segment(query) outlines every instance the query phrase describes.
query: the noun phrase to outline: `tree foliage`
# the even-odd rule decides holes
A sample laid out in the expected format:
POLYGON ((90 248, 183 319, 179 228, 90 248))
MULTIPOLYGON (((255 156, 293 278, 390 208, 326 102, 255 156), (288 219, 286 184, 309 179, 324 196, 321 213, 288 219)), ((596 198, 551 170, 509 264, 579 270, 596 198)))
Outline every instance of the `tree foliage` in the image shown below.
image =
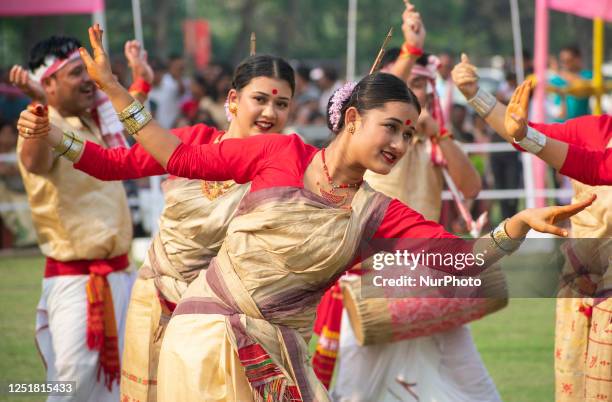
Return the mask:
MULTIPOLYGON (((211 28, 213 56, 214 60, 234 64, 248 53, 250 31, 257 32, 258 52, 278 54, 287 58, 330 63, 341 66, 345 63, 346 51, 348 1, 310 0, 185 0, 141 0, 145 44, 151 56, 163 59, 169 55, 183 52, 182 23, 185 18, 203 18, 208 20, 211 28)), ((473 0, 414 0, 425 21, 428 33, 426 51, 467 52, 477 58, 496 54, 511 55, 513 50, 509 1, 473 0)), ((39 39, 52 34, 69 34, 86 41, 86 29, 91 21, 90 16, 69 16, 0 18, 0 65, 5 66, 26 61, 28 49, 39 39)), ((360 69, 364 71, 373 59, 389 27, 394 26, 393 46, 401 45, 401 14, 404 6, 402 0, 358 0, 357 58, 360 69)), ((554 52, 567 43, 577 43, 590 60, 592 27, 591 21, 551 11, 550 51, 554 52)), ((123 43, 134 36, 131 5, 127 0, 106 0, 107 35, 109 40, 111 55, 121 57, 123 43)), ((532 50, 534 37, 534 0, 519 0, 524 47, 532 50)), ((607 43, 612 43, 612 24, 606 24, 607 43)))

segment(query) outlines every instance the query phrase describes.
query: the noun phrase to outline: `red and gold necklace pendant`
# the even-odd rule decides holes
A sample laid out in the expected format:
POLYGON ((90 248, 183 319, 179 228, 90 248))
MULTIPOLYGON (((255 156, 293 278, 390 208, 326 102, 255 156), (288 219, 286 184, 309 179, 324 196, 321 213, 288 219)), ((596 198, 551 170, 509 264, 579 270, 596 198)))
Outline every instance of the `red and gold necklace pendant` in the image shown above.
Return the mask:
POLYGON ((346 200, 347 196, 346 194, 341 195, 335 194, 334 193, 334 189, 332 188, 331 192, 324 190, 321 186, 319 182, 317 182, 318 187, 319 185, 319 190, 321 197, 332 204, 337 205, 343 205, 346 200))
POLYGON ((346 201, 348 197, 348 194, 335 194, 336 190, 340 189, 359 188, 363 182, 363 179, 357 183, 343 184, 338 184, 334 183, 330 175, 325 159, 325 147, 321 151, 321 156, 322 160, 323 168, 328 184, 331 188, 331 191, 324 190, 319 182, 317 182, 321 196, 327 201, 337 206, 342 206, 346 201))
POLYGON ((235 183, 233 180, 223 181, 222 182, 216 181, 210 181, 202 180, 202 191, 205 196, 211 201, 226 193, 235 183))

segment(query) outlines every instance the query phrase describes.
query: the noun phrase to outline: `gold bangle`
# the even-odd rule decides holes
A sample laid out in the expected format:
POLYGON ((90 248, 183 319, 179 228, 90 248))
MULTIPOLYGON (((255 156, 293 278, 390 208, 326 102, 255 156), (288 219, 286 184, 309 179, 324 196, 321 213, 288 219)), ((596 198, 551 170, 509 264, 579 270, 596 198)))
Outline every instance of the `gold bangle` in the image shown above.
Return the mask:
POLYGON ((506 233, 505 226, 508 220, 506 219, 500 223, 490 234, 493 241, 497 247, 507 254, 510 254, 517 250, 521 245, 524 239, 513 239, 506 233))
POLYGON ((144 109, 144 107, 138 100, 134 100, 131 104, 122 111, 117 114, 120 121, 124 121, 144 109))
POLYGON ((139 111, 133 114, 124 120, 122 122, 127 131, 130 135, 134 135, 150 122, 152 120, 152 116, 150 112, 149 112, 143 108, 139 111))
POLYGON ((64 131, 60 143, 56 146, 54 147, 54 151, 60 155, 57 156, 63 156, 67 151, 73 142, 74 138, 71 132, 68 132, 64 131))
POLYGON ((82 150, 84 146, 84 141, 74 134, 74 139, 73 143, 67 151, 64 156, 66 158, 73 162, 75 162, 81 153, 82 150))
POLYGON ((84 145, 83 140, 73 133, 68 131, 64 131, 61 142, 53 149, 59 154, 58 156, 66 158, 73 162, 74 162, 79 155, 80 155, 84 145))

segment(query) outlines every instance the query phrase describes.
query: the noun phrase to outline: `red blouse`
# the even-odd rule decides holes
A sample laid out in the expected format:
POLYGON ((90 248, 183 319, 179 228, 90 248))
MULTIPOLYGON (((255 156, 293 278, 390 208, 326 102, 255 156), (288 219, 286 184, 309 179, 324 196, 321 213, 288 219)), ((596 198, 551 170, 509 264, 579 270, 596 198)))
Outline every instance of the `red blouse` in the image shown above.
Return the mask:
POLYGON ((569 144, 568 152, 560 173, 589 185, 612 185, 612 148, 606 148, 612 137, 612 115, 594 116, 590 115, 568 120, 568 122, 552 124, 542 124, 530 123, 530 126, 547 136, 569 144))
MULTIPOLYGON (((95 143, 86 141, 83 154, 78 163, 74 164, 75 168, 101 180, 108 181, 133 179, 166 174, 166 170, 151 156, 147 153, 140 144, 136 144, 130 148, 105 148, 95 143)), ((183 143, 192 144, 206 144, 214 142, 223 132, 203 124, 170 130, 173 134, 180 138, 183 143)))
MULTIPOLYGON (((305 143, 296 135, 264 134, 243 139, 228 139, 216 144, 201 145, 199 146, 184 144, 179 145, 168 161, 167 170, 172 175, 194 179, 214 180, 219 181, 232 179, 239 183, 251 182, 251 192, 273 187, 281 187, 285 186, 303 188, 303 176, 306 169, 319 149, 305 143)), ((446 231, 436 222, 426 220, 423 216, 397 200, 392 200, 388 206, 383 219, 372 238, 396 239, 400 238, 429 239, 434 238, 459 239, 446 231)), ((461 251, 467 251, 472 245, 465 241, 461 251)), ((474 270, 466 269, 459 274, 470 275, 474 270)), ((451 272, 457 274, 457 270, 451 272)))

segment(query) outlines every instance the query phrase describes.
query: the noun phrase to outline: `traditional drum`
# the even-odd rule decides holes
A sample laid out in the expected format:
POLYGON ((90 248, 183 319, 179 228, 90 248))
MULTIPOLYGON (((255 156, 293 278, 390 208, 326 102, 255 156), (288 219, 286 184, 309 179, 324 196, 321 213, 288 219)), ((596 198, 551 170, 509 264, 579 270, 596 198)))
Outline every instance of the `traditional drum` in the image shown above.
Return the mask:
POLYGON ((508 292, 505 277, 498 266, 492 266, 479 276, 482 281, 477 298, 421 297, 387 298, 370 298, 362 297, 361 286, 362 278, 358 275, 345 276, 340 282, 342 290, 344 304, 357 340, 362 345, 385 343, 425 336, 451 329, 478 319, 506 307, 508 292))

